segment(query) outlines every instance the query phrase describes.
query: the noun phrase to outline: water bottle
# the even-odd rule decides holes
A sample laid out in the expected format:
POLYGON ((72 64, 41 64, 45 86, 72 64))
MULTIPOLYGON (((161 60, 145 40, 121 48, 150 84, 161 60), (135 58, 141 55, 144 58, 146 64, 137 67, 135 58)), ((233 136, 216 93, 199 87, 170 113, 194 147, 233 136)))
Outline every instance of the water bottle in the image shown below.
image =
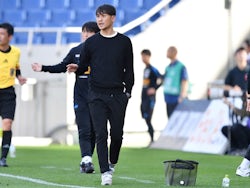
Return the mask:
POLYGON ((230 180, 227 174, 226 174, 222 181, 222 187, 225 188, 229 187, 230 183, 230 180))

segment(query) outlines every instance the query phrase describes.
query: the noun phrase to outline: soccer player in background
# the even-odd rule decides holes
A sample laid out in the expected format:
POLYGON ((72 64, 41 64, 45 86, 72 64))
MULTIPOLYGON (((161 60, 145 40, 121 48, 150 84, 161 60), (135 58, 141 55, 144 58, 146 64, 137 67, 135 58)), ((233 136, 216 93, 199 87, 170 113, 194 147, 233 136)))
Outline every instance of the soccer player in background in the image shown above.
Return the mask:
POLYGON ((96 136, 97 148, 97 152, 101 174, 101 185, 112 185, 112 177, 114 170, 114 165, 117 164, 122 143, 124 121, 128 100, 131 96, 132 88, 134 84, 133 55, 133 50, 131 40, 126 36, 115 31, 113 27, 116 16, 116 9, 111 5, 105 4, 98 7, 96 11, 96 20, 101 32, 86 40, 85 45, 82 49, 80 59, 80 65, 72 64, 68 65, 68 71, 71 72, 87 70, 88 66, 90 66, 91 71, 90 75, 89 106, 96 136), (110 123, 110 134, 111 140, 109 150, 107 143, 108 135, 107 124, 108 120, 110 123))
MULTIPOLYGON (((95 136, 91 119, 87 102, 88 91, 89 87, 88 81, 90 70, 86 70, 76 74, 76 79, 74 89, 74 109, 76 118, 76 122, 78 129, 79 143, 81 152, 80 173, 94 173, 94 166, 92 162, 92 155, 94 151, 95 145, 95 136)), ((47 66, 37 63, 32 63, 32 69, 37 72, 41 72, 60 73, 68 71, 66 65, 73 63, 78 64, 80 60, 80 54, 81 48, 85 45, 82 43, 77 46, 72 48, 66 56, 61 63, 55 65, 47 66)), ((96 22, 86 22, 82 27, 82 37, 83 41, 100 31, 98 27, 96 22)))
POLYGON ((150 136, 151 140, 151 144, 154 140, 154 129, 151 122, 153 112, 155 104, 156 96, 156 91, 160 86, 162 82, 162 77, 157 69, 150 64, 151 53, 149 49, 146 49, 142 50, 141 55, 142 60, 145 65, 143 77, 143 86, 141 96, 141 113, 144 120, 145 120, 148 127, 148 132, 150 136))
POLYGON ((0 115, 2 118, 2 143, 1 152, 0 167, 8 167, 6 160, 9 150, 11 144, 12 134, 12 124, 14 119, 16 106, 16 97, 14 85, 16 77, 20 85, 26 84, 26 79, 21 74, 19 59, 20 59, 20 49, 10 44, 10 42, 14 34, 14 27, 9 23, 1 23, 0 26, 0 115))

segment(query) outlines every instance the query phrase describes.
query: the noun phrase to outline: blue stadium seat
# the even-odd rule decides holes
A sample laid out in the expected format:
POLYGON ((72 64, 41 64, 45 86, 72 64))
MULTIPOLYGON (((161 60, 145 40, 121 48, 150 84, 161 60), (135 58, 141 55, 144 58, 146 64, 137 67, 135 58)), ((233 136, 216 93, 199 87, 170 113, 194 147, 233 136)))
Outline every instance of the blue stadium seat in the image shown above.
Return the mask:
POLYGON ((33 37, 33 39, 32 43, 35 44, 42 44, 42 35, 39 33, 35 33, 33 37))
POLYGON ((78 10, 77 12, 76 10, 76 17, 70 25, 70 26, 81 27, 83 24, 84 23, 88 21, 95 21, 95 12, 93 10, 83 11, 78 10))
POLYGON ((36 10, 44 8, 45 4, 45 0, 20 0, 21 2, 21 8, 24 10, 36 10))
POLYGON ((129 36, 132 35, 132 36, 137 34, 141 32, 142 30, 140 26, 138 26, 134 28, 125 33, 125 35, 129 36))
POLYGON ((33 39, 33 44, 55 44, 56 42, 56 32, 46 32, 48 33, 42 32, 44 33, 35 33, 33 39))
POLYGON ((45 8, 52 10, 59 9, 64 9, 69 7, 69 0, 46 0, 45 4, 45 8))
POLYGON ((50 12, 45 10, 30 10, 28 11, 27 12, 27 20, 25 21, 24 26, 35 27, 39 26, 43 26, 51 19, 50 12))
POLYGON ((63 33, 62 40, 62 44, 75 43, 80 43, 81 41, 81 35, 79 30, 79 33, 63 33))
MULTIPOLYGON (((138 10, 142 8, 143 4, 143 0, 120 0, 119 3, 118 7, 121 9, 128 10, 138 10)), ((148 0, 151 1, 153 0, 148 0)))
POLYGON ((148 10, 150 9, 160 2, 160 0, 152 0, 154 1, 150 0, 143 0, 143 7, 141 8, 148 10))
POLYGON ((176 4, 180 2, 180 0, 172 0, 169 4, 169 8, 173 8, 176 4))
POLYGON ((119 27, 123 25, 124 23, 125 14, 124 16, 124 10, 122 9, 117 8, 116 11, 116 20, 114 24, 115 27, 119 27))
POLYGON ((27 44, 28 40, 28 33, 26 32, 15 32, 12 39, 11 43, 16 44, 27 44))
POLYGON ((143 15, 145 12, 146 14, 146 10, 140 10, 134 11, 136 10, 132 10, 130 11, 125 11, 124 16, 124 23, 127 23, 132 21, 143 15))
POLYGON ((161 12, 157 12, 157 13, 153 15, 150 19, 151 22, 153 22, 157 20, 157 19, 161 17, 161 12))
POLYGON ((2 12, 2 22, 8 22, 14 25, 15 26, 22 26, 25 21, 26 21, 27 17, 27 13, 26 11, 14 10, 7 10, 2 12))
POLYGON ((93 8, 94 4, 94 0, 69 0, 69 8, 75 10, 88 10, 92 8, 93 8))
POLYGON ((72 22, 75 20, 75 15, 71 10, 65 9, 67 10, 63 9, 56 9, 51 11, 51 18, 46 24, 46 26, 60 27, 67 26, 72 22))
POLYGON ((21 1, 19 0, 0 0, 0 9, 5 10, 13 10, 21 8, 21 1))
POLYGON ((100 5, 105 4, 110 4, 114 6, 114 7, 118 7, 119 3, 119 0, 104 0, 106 1, 100 0, 94 0, 94 7, 93 7, 95 11, 100 5))

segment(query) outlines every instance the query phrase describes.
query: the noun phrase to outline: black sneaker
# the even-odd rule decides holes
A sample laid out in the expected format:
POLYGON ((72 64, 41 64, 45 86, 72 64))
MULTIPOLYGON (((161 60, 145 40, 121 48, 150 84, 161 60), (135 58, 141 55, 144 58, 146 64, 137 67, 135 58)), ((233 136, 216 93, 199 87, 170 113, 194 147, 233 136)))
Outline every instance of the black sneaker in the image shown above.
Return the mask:
POLYGON ((94 173, 95 172, 93 163, 89 162, 90 163, 83 163, 83 161, 80 165, 80 172, 83 173, 94 173))
POLYGON ((6 158, 2 158, 0 161, 0 167, 8 167, 7 163, 6 162, 6 158))

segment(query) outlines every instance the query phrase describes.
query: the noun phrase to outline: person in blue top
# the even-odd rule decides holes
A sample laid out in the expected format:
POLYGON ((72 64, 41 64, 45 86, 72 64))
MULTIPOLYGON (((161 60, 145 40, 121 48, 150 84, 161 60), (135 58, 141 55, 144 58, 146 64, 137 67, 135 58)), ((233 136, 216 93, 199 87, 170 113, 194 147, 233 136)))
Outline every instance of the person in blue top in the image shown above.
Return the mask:
MULTIPOLYGON (((76 122, 78 129, 79 142, 81 153, 82 159, 80 163, 80 173, 94 173, 94 166, 92 162, 92 155, 94 151, 95 145, 95 136, 89 110, 87 97, 89 88, 89 76, 90 72, 88 68, 88 70, 80 72, 76 75, 76 79, 74 89, 74 109, 76 118, 76 122)), ((72 48, 66 56, 61 63, 53 65, 44 65, 37 63, 32 63, 32 69, 37 72, 61 73, 67 71, 67 65, 73 63, 78 64, 80 60, 80 53, 85 43, 83 42, 77 46, 72 48)), ((99 27, 98 27, 96 22, 91 21, 83 24, 82 29, 82 37, 83 41, 92 36, 100 31, 99 27)))
POLYGON ((156 94, 156 90, 158 89, 161 84, 161 77, 162 77, 157 69, 150 64, 151 52, 151 51, 147 49, 143 49, 145 50, 142 50, 141 55, 142 60, 145 65, 143 77, 143 84, 141 96, 141 110, 142 118, 145 119, 146 123, 148 127, 148 132, 150 136, 151 140, 151 144, 154 140, 154 129, 151 122, 153 112, 155 104, 156 98, 155 99, 156 94))
POLYGON ((187 96, 188 88, 188 75, 187 70, 185 65, 177 59, 177 48, 173 46, 170 46, 167 51, 167 56, 170 60, 170 64, 166 67, 164 75, 163 88, 164 86, 164 96, 167 107, 167 114, 168 118, 170 118, 177 105, 183 101, 187 96))

